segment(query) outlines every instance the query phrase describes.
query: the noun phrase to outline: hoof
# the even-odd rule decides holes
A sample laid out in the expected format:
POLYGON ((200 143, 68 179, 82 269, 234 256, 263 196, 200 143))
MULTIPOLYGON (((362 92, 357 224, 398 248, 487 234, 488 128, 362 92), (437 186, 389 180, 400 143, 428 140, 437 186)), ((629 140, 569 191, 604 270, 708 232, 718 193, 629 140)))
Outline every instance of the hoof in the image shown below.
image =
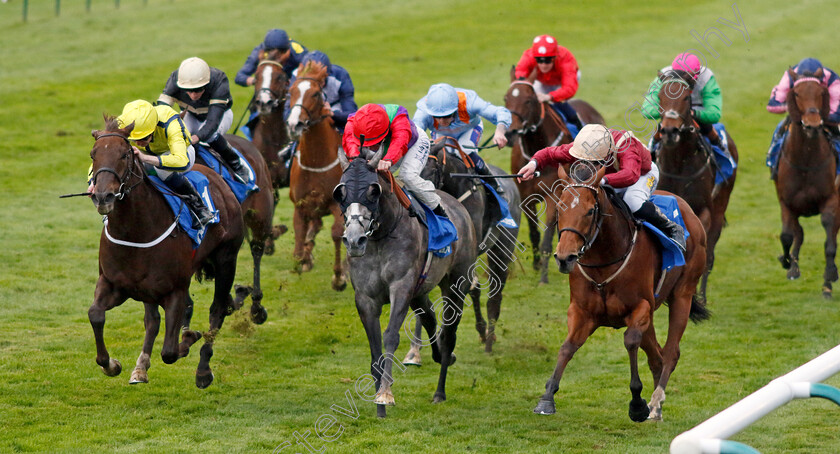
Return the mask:
POLYGON ((234 286, 235 290, 235 296, 233 304, 233 310, 237 310, 241 308, 245 299, 252 294, 253 289, 249 286, 243 286, 238 284, 234 286))
POLYGON ((823 298, 827 300, 831 300, 832 298, 832 288, 828 286, 823 286, 822 293, 823 298))
POLYGON ((789 257, 787 260, 783 255, 779 255, 781 256, 778 256, 778 259, 784 269, 789 269, 791 264, 789 257))
POLYGON ((120 375, 122 369, 121 364, 118 360, 111 358, 109 360, 109 364, 108 368, 103 367, 101 368, 103 372, 106 376, 112 377, 120 375))
POLYGON ((202 373, 196 372, 196 386, 200 389, 204 389, 208 387, 213 383, 214 376, 211 370, 206 373, 202 373))
POLYGON ((346 289, 347 285, 346 279, 342 278, 337 278, 334 276, 332 280, 332 288, 336 291, 343 291, 346 289))
POLYGON ((787 277, 788 280, 795 280, 799 278, 801 274, 799 269, 798 268, 792 268, 788 270, 787 277))
MULTIPOLYGON (((271 235, 273 239, 277 239, 288 231, 288 227, 284 224, 278 224, 280 225, 273 226, 271 231, 271 235)), ((266 249, 265 253, 270 255, 272 255, 268 253, 268 249, 266 249)), ((272 254, 274 251, 272 247, 272 249, 272 254)))
POLYGON ((378 393, 375 397, 374 402, 375 404, 383 406, 395 406, 395 400, 392 393, 389 389, 388 391, 378 393))
POLYGON ((419 350, 412 348, 406 355, 402 362, 403 365, 419 366, 418 367, 422 366, 422 362, 419 350))
POLYGON ((541 399, 538 404, 533 411, 535 414, 546 415, 550 415, 556 413, 555 404, 553 400, 547 400, 541 399))
POLYGON ((448 365, 450 366, 455 364, 457 359, 455 354, 453 352, 450 356, 450 360, 448 365))
POLYGON ((300 269, 302 273, 308 272, 312 270, 313 266, 314 265, 310 262, 306 262, 301 264, 300 269))
POLYGON ((629 416, 632 421, 637 422, 643 422, 647 420, 649 415, 649 409, 647 403, 645 399, 641 398, 638 402, 634 400, 631 400, 629 408, 629 416))
POLYGON ((146 370, 136 369, 132 373, 130 379, 129 384, 148 383, 148 378, 146 370))
POLYGON ((650 420, 659 422, 663 420, 661 407, 660 407, 656 409, 651 409, 647 419, 650 420))
POLYGON ((267 319, 267 311, 262 305, 258 305, 254 304, 251 308, 251 318, 254 323, 260 325, 264 323, 267 319))
POLYGON ((438 404, 446 401, 446 397, 445 393, 442 393, 436 392, 433 397, 433 403, 438 404))

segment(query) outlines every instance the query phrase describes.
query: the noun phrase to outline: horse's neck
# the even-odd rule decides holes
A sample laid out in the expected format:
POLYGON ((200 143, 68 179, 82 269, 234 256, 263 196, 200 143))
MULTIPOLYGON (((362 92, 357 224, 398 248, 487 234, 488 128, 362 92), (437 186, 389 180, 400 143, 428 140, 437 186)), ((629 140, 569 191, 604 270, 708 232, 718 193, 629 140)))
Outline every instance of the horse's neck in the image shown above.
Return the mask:
POLYGON ((602 221, 599 233, 587 255, 590 258, 586 261, 593 263, 603 263, 613 260, 625 251, 632 239, 632 229, 631 222, 608 198, 603 190, 599 190, 598 198, 602 213, 602 221))
MULTIPOLYGON (((532 133, 521 136, 522 143, 521 144, 523 153, 528 156, 532 156, 541 149, 553 145, 559 145, 571 142, 572 138, 566 133, 560 125, 556 123, 553 117, 546 112, 545 117, 539 127, 532 133), (565 135, 558 143, 554 143, 558 136, 562 131, 565 135)), ((549 105, 546 109, 552 109, 549 105)))
POLYGON ((657 156, 657 163, 660 169, 669 169, 677 171, 685 169, 692 170, 696 170, 706 162, 706 156, 699 152, 698 146, 699 134, 695 133, 681 134, 681 140, 676 144, 669 146, 663 144, 661 150, 657 156))
POLYGON ((804 126, 799 122, 792 121, 790 135, 786 143, 785 147, 789 153, 787 157, 792 163, 807 163, 821 161, 826 159, 824 151, 830 151, 830 147, 827 138, 821 130, 817 132, 813 138, 809 138, 805 133, 804 126))
MULTIPOLYGON (((108 215, 108 230, 111 236, 122 240, 134 242, 148 242, 163 233, 173 218, 172 212, 162 195, 152 185, 151 180, 145 179, 141 183, 136 185, 123 199, 115 202, 114 208, 108 215), (166 219, 166 225, 162 225, 159 219, 166 219)), ((137 184, 133 180, 130 185, 137 184)))
POLYGON ((321 167, 329 165, 337 159, 339 142, 340 138, 338 133, 333 127, 333 123, 325 119, 312 126, 303 133, 300 139, 300 152, 299 150, 300 162, 307 167, 321 167))
POLYGON ((373 238, 380 240, 384 238, 387 234, 393 230, 404 215, 407 215, 407 211, 399 202, 396 196, 390 189, 388 181, 380 180, 380 184, 383 188, 383 192, 379 199, 379 215, 378 220, 379 226, 373 238))

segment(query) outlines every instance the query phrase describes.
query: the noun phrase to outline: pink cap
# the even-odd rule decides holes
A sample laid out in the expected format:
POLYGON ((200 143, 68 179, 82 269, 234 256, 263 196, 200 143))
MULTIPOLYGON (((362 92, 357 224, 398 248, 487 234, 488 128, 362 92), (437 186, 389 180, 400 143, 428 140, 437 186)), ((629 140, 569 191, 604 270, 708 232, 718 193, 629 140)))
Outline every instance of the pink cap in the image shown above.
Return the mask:
POLYGON ((674 70, 682 70, 690 73, 695 76, 700 72, 701 64, 697 56, 691 53, 685 52, 676 56, 671 65, 674 70))

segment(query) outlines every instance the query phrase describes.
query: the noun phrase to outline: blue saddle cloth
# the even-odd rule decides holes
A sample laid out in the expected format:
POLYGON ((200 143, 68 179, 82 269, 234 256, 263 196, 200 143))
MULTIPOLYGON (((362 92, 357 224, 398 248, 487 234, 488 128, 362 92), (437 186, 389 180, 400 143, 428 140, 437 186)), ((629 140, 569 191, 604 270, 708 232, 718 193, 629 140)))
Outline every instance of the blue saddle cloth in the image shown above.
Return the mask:
MULTIPOLYGON (((767 166, 772 169, 777 163, 780 151, 788 135, 788 131, 786 129, 779 137, 778 133, 785 121, 782 119, 776 127, 773 134, 766 161, 767 166)), ((838 162, 840 162, 840 140, 831 137, 830 142, 836 153, 838 162)), ((840 164, 837 167, 836 173, 840 175, 840 164)))
MULTIPOLYGON (((719 146, 712 145, 707 137, 704 134, 703 138, 711 147, 714 153, 714 157, 717 164, 717 169, 715 183, 718 184, 725 182, 732 176, 737 165, 732 156, 719 146)), ((728 140, 723 123, 714 123, 713 127, 720 138, 721 144, 728 149, 728 140)))
POLYGON ((499 195, 491 185, 484 181, 483 183, 488 193, 493 195, 501 212, 501 219, 497 223, 497 225, 508 228, 514 229, 518 227, 516 221, 512 218, 507 201, 499 195))
POLYGON ((259 191, 259 187, 256 184, 256 176, 254 171, 249 162, 243 156, 239 150, 233 148, 239 156, 242 163, 248 169, 249 175, 248 182, 243 184, 237 179, 232 176, 227 166, 220 163, 218 159, 203 146, 199 145, 196 148, 197 155, 204 161, 205 165, 220 174, 241 204, 251 193, 259 191))
MULTIPOLYGON (((681 266, 685 264, 685 259, 683 254, 677 244, 657 228, 645 221, 643 225, 657 237, 663 247, 662 250, 662 269, 669 270, 676 266, 681 266)), ((671 220, 679 224, 683 227, 685 234, 685 238, 689 238, 689 233, 686 227, 678 205, 677 199, 672 196, 653 194, 650 199, 660 210, 664 214, 671 220)))
POLYGON ((193 228, 193 216, 190 211, 188 205, 179 197, 173 193, 157 175, 149 175, 149 179, 153 182, 153 186, 162 194, 178 220, 179 225, 191 239, 193 244, 193 249, 197 249, 204 237, 207 227, 211 224, 218 223, 220 219, 218 211, 216 209, 209 190, 209 181, 204 175, 197 171, 188 171, 183 174, 192 184, 200 195, 205 204, 210 210, 214 212, 214 218, 206 225, 199 230, 193 228))
POLYGON ((438 216, 428 207, 417 199, 407 191, 403 191, 408 195, 419 222, 427 228, 428 234, 428 242, 427 250, 437 257, 446 257, 452 253, 451 243, 458 240, 457 231, 453 223, 447 218, 438 216))

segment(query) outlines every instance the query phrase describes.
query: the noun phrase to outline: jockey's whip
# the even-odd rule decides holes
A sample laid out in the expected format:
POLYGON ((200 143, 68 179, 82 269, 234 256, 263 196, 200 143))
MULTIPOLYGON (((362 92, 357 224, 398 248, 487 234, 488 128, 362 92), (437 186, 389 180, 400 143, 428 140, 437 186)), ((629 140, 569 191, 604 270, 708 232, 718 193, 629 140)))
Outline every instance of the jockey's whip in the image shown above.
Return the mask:
POLYGON ((493 145, 472 146, 466 145, 461 145, 462 148, 476 150, 482 150, 486 149, 497 148, 497 145, 493 144, 493 145))
MULTIPOLYGON (((495 175, 482 175, 466 173, 451 173, 449 177, 458 178, 468 178, 491 179, 518 178, 522 177, 526 174, 517 174, 495 175)), ((532 175, 536 178, 540 176, 540 172, 538 171, 532 175)))
POLYGON ((250 108, 253 103, 255 99, 255 94, 254 92, 251 99, 242 114, 236 126, 233 131, 234 134, 238 131, 242 121, 243 120, 246 113, 250 112, 250 108))
POLYGON ((89 193, 85 192, 86 193, 80 193, 70 194, 60 195, 59 198, 65 198, 81 196, 90 196, 93 194, 89 193))

